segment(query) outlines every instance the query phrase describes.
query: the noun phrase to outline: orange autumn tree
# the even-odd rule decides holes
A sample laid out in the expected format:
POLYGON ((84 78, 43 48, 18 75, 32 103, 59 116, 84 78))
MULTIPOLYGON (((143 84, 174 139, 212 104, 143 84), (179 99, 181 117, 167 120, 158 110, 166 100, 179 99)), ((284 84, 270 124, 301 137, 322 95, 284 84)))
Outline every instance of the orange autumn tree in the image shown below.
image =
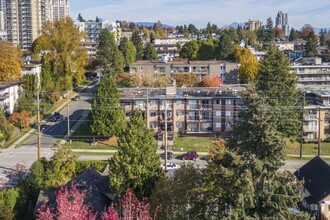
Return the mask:
POLYGON ((17 127, 21 129, 23 129, 29 126, 30 124, 30 119, 31 113, 27 111, 24 110, 20 112, 15 112, 12 114, 11 115, 9 119, 10 123, 14 124, 17 127))
POLYGON ((250 50, 246 48, 236 45, 235 48, 235 56, 236 60, 240 63, 240 66, 238 70, 238 74, 242 82, 246 83, 247 82, 251 80, 254 80, 257 74, 258 70, 259 63, 254 56, 250 50))
POLYGON ((204 77, 202 81, 202 85, 205 87, 219 87, 222 83, 222 81, 219 76, 207 76, 205 77, 204 77))
POLYGON ((0 81, 17 81, 22 79, 22 75, 21 68, 22 65, 21 56, 19 49, 14 46, 13 44, 6 42, 0 42, 0 81))

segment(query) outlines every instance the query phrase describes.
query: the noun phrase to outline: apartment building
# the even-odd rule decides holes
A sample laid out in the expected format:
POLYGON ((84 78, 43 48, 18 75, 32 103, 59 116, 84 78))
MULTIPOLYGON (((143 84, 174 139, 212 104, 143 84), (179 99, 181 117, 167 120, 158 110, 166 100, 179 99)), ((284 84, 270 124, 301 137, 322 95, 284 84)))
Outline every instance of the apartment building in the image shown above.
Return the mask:
POLYGON ((141 60, 135 62, 129 66, 130 73, 149 74, 159 74, 165 76, 172 76, 176 74, 186 73, 190 73, 194 74, 201 80, 206 76, 210 75, 213 76, 219 76, 225 84, 237 84, 237 73, 238 67, 237 63, 225 61, 169 61, 165 60, 161 61, 151 61, 141 60))
POLYGON ((0 82, 0 105, 6 115, 9 115, 13 113, 14 111, 14 107, 19 96, 21 91, 21 85, 25 82, 18 81, 16 82, 0 82))
POLYGON ((165 89, 153 88, 119 88, 121 96, 120 101, 120 105, 124 110, 128 118, 135 109, 139 108, 146 119, 148 126, 158 133, 165 132, 165 124, 167 124, 167 132, 186 134, 193 134, 216 135, 227 136, 232 130, 236 119, 237 119, 239 110, 243 108, 241 97, 237 94, 244 88, 238 85, 224 85, 218 88, 176 88, 175 85, 167 85, 165 89))
POLYGON ((253 20, 249 19, 249 21, 245 23, 245 26, 250 30, 255 31, 262 27, 262 22, 258 20, 253 20))
POLYGON ((297 75, 298 79, 298 83, 305 85, 330 85, 330 63, 323 63, 321 58, 302 58, 290 65, 291 71, 292 73, 297 75))
POLYGON ((42 26, 41 17, 40 4, 40 0, 6 0, 6 9, 7 39, 8 41, 18 45, 23 49, 29 49, 31 46, 33 41, 40 35, 40 31, 42 26))
POLYGON ((275 20, 275 25, 276 23, 275 27, 281 29, 286 37, 289 36, 290 32, 290 28, 288 24, 288 17, 287 13, 283 13, 282 11, 278 11, 278 12, 277 16, 275 20))
POLYGON ((53 21, 57 19, 68 17, 70 15, 70 11, 69 0, 51 0, 51 9, 52 19, 53 21))
POLYGON ((80 30, 85 32, 87 36, 86 41, 96 42, 100 33, 103 29, 108 29, 112 34, 113 32, 116 42, 119 44, 121 37, 122 37, 121 32, 120 24, 115 22, 111 22, 106 20, 99 19, 98 21, 88 20, 90 21, 82 22, 76 22, 76 25, 80 30))

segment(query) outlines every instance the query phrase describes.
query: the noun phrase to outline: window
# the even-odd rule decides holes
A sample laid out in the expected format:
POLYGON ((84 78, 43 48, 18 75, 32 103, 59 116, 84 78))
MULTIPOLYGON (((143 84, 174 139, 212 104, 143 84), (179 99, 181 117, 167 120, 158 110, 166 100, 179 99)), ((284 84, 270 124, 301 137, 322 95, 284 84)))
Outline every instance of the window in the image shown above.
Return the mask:
POLYGON ((176 103, 178 105, 182 105, 182 100, 177 100, 176 103))
POLYGON ((218 104, 220 104, 220 100, 216 100, 216 104, 220 105, 218 104))
POLYGON ((230 123, 226 123, 226 128, 231 128, 231 124, 230 123))
POLYGON ((231 111, 226 111, 225 116, 231 116, 231 111))
POLYGON ((156 128, 157 127, 157 123, 155 122, 150 122, 149 125, 150 128, 156 128))
POLYGON ((156 100, 150 100, 150 102, 149 102, 151 106, 154 105, 158 104, 157 103, 156 100))
POLYGON ((216 111, 216 115, 217 117, 221 116, 221 111, 216 111))
POLYGON ((150 117, 156 117, 157 114, 156 111, 151 111, 150 113, 150 117))
POLYGON ((221 123, 216 123, 216 128, 221 128, 221 123))
POLYGON ((229 99, 228 98, 225 102, 226 105, 231 105, 231 100, 229 99))
POLYGON ((143 72, 143 67, 140 67, 140 72, 143 72))
POLYGON ((177 128, 182 129, 183 127, 183 122, 177 122, 177 128))
POLYGON ((125 101, 125 106, 127 106, 131 105, 131 102, 129 101, 125 101))
POLYGON ((184 112, 180 110, 177 110, 176 115, 179 116, 183 116, 184 114, 184 112))

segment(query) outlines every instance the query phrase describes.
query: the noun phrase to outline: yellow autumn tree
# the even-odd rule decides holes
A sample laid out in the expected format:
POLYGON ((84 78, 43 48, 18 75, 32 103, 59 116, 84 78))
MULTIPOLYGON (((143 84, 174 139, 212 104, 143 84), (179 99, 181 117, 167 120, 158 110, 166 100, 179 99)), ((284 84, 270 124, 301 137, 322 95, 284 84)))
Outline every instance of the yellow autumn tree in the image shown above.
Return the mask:
POLYGON ((0 81, 17 81, 22 79, 22 75, 21 66, 22 64, 20 51, 14 45, 7 42, 0 42, 0 81))
POLYGON ((240 63, 240 67, 238 70, 239 77, 241 80, 241 82, 247 82, 251 80, 254 80, 257 74, 258 70, 259 63, 254 56, 250 50, 246 48, 236 45, 235 48, 235 56, 236 60, 240 63))
POLYGON ((81 46, 81 40, 85 37, 85 33, 81 32, 74 24, 74 22, 71 18, 67 17, 62 19, 58 19, 53 22, 47 22, 45 23, 42 31, 42 35, 39 39, 39 41, 35 42, 34 48, 41 50, 50 50, 49 58, 54 65, 54 70, 56 73, 58 78, 58 82, 61 90, 65 90, 72 87, 74 83, 79 84, 84 80, 85 66, 87 65, 88 59, 87 51, 81 46))

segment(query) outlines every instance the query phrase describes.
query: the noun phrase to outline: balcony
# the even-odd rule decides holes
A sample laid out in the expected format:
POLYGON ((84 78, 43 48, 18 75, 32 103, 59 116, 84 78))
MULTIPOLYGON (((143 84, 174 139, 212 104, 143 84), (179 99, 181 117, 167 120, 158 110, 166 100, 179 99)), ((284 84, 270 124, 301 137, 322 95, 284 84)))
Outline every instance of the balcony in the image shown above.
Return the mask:
POLYGON ((190 104, 188 105, 187 106, 187 110, 194 110, 199 109, 199 105, 197 104, 190 104))
POLYGON ((193 116, 187 116, 187 121, 194 122, 195 121, 199 121, 199 117, 193 116))
POLYGON ((305 132, 317 132, 318 131, 318 127, 316 126, 310 126, 306 125, 308 126, 303 126, 304 133, 305 132))
POLYGON ((304 116, 304 120, 307 121, 313 121, 318 120, 318 116, 315 114, 312 114, 304 116))

